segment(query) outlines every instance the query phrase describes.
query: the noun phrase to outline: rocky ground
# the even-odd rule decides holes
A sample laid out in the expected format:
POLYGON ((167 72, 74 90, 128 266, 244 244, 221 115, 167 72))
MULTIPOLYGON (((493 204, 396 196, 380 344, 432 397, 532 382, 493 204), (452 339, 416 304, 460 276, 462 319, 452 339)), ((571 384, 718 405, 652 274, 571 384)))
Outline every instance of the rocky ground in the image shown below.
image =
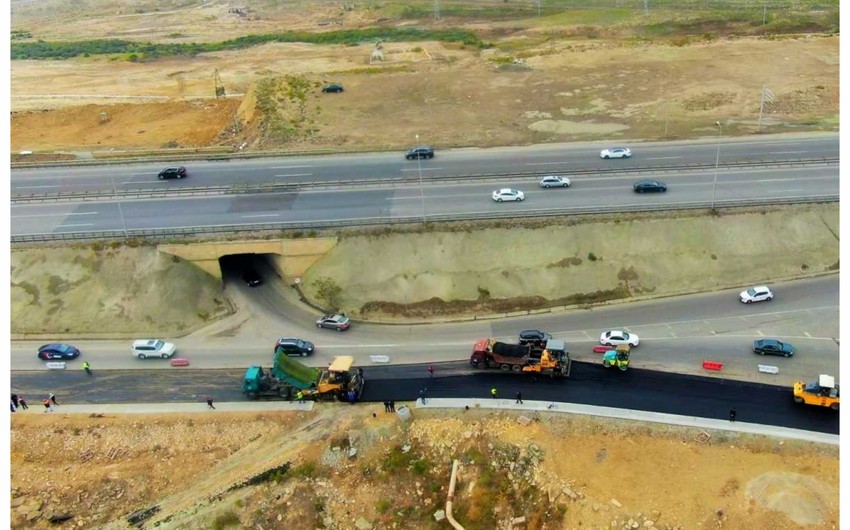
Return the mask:
POLYGON ((833 529, 838 527, 838 447, 665 426, 540 413, 412 410, 412 420, 404 423, 375 404, 349 405, 320 404, 310 413, 204 413, 180 415, 76 416, 30 410, 12 417, 11 444, 12 528, 129 528, 128 515, 148 510, 147 528, 305 528, 345 530, 447 528, 443 515, 453 459, 461 463, 453 514, 468 530, 605 528, 621 530, 642 528, 676 530, 707 528, 833 529), (71 516, 59 525, 50 525, 50 517, 71 516))

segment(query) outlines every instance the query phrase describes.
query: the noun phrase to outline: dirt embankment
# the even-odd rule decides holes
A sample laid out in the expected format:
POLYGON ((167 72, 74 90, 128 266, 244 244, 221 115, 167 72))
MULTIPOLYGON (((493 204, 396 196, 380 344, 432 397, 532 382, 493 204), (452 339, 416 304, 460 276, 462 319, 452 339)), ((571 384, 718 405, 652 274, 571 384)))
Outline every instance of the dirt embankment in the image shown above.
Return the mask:
POLYGON ((231 304, 224 295, 220 282, 192 264, 161 253, 152 247, 82 245, 14 249, 11 253, 11 333, 16 334, 87 334, 94 336, 132 332, 157 335, 183 334, 233 312, 231 304))
POLYGON ((453 458, 462 462, 453 515, 469 530, 509 529, 513 518, 525 517, 527 530, 588 528, 680 530, 698 528, 751 528, 829 530, 839 525, 839 464, 837 447, 664 426, 540 413, 504 413, 480 411, 413 411, 413 420, 404 424, 377 404, 356 406, 321 404, 312 413, 218 413, 185 415, 93 416, 46 415, 34 410, 11 417, 11 520, 13 529, 47 529, 50 516, 72 515, 63 528, 130 529, 125 517, 136 510, 154 509, 147 525, 165 529, 246 527, 354 530, 401 528, 421 530, 443 527, 433 516, 444 507, 453 458))
POLYGON ((623 215, 606 219, 590 218, 510 224, 495 228, 461 224, 416 234, 390 233, 341 237, 339 244, 305 273, 302 285, 306 295, 325 307, 329 304, 318 295, 316 280, 330 277, 341 289, 337 305, 359 318, 384 320, 495 313, 650 296, 707 291, 836 270, 839 262, 839 208, 837 204, 793 207, 713 216, 698 214, 623 215))

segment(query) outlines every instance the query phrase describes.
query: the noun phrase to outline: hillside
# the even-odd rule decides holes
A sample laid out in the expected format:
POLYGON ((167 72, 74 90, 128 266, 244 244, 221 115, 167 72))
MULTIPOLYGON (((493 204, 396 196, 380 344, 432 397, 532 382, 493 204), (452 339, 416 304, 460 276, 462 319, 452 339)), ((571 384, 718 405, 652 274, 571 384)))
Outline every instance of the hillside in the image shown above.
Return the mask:
POLYGON ((838 448, 798 442, 587 417, 528 412, 412 410, 413 419, 405 424, 378 404, 336 405, 323 403, 304 413, 202 413, 177 415, 81 416, 42 413, 36 409, 13 415, 11 438, 12 529, 47 529, 49 516, 72 515, 60 528, 130 529, 125 517, 136 511, 154 509, 144 528, 299 528, 349 530, 408 528, 412 530, 448 528, 447 521, 435 522, 434 513, 444 508, 453 458, 462 462, 453 514, 467 530, 597 528, 678 530, 700 528, 834 529, 838 524, 838 448), (521 517, 525 524, 510 525, 521 517))

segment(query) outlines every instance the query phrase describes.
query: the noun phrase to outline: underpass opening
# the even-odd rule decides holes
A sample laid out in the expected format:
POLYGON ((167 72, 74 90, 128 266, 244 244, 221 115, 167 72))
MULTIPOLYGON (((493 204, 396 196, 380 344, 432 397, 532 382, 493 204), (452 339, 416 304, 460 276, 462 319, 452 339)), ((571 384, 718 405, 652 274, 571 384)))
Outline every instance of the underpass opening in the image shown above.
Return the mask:
POLYGON ((275 266, 275 256, 271 254, 246 254, 221 255, 219 262, 222 275, 222 282, 227 285, 233 282, 243 283, 250 287, 256 287, 265 283, 283 282, 283 278, 275 266))

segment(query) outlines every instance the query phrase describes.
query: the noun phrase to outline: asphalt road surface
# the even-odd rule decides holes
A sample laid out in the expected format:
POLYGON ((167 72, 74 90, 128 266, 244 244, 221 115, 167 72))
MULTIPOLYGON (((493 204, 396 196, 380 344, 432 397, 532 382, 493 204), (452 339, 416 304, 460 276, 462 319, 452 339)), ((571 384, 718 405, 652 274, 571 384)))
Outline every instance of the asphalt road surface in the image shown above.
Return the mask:
POLYGON ((627 209, 637 207, 659 209, 732 201, 744 205, 754 200, 822 197, 839 194, 839 169, 836 165, 793 168, 776 168, 720 169, 715 186, 715 171, 685 171, 666 176, 648 176, 665 182, 669 188, 666 193, 637 194, 631 187, 641 176, 575 176, 569 188, 540 189, 536 178, 508 179, 501 181, 463 184, 431 183, 421 188, 413 184, 385 188, 355 189, 345 188, 287 193, 272 193, 88 202, 84 200, 58 203, 12 204, 11 209, 11 232, 12 236, 40 234, 227 226, 251 226, 275 223, 300 223, 360 221, 387 222, 398 219, 438 216, 474 215, 510 212, 529 214, 546 210, 585 211, 589 208, 627 209), (526 193, 524 202, 495 203, 491 197, 493 190, 500 188, 516 188, 526 193))
MULTIPOLYGON (((465 398, 489 398, 491 388, 497 388, 500 398, 513 399, 516 392, 521 392, 524 400, 563 402, 640 410, 716 419, 728 419, 729 408, 736 407, 738 421, 835 434, 839 434, 839 415, 829 409, 793 404, 790 388, 745 382, 679 375, 636 369, 625 371, 603 368, 600 364, 573 363, 572 375, 568 380, 488 370, 474 370, 465 362, 436 364, 434 378, 424 377, 425 365, 393 367, 368 367, 363 370, 367 381, 362 398, 365 402, 381 402, 385 400, 412 401, 418 398, 420 390, 427 389, 426 397, 465 398)), ((208 395, 219 401, 240 401, 245 399, 239 391, 244 371, 218 370, 136 371, 95 372, 91 377, 81 372, 14 372, 11 381, 13 391, 26 396, 34 407, 51 391, 56 393, 59 403, 77 404, 128 403, 201 402, 208 395)))
MULTIPOLYGON (((312 366, 325 366, 336 355, 353 355, 360 366, 370 366, 370 355, 387 355, 393 364, 467 360, 477 338, 492 337, 512 343, 521 329, 542 329, 565 341, 573 359, 600 364, 600 356, 591 351, 604 329, 622 329, 640 335, 641 345, 633 351, 632 366, 687 374, 700 370, 703 359, 725 363, 721 376, 787 385, 797 379, 806 379, 821 373, 837 375, 839 362, 839 275, 834 275, 773 285, 775 300, 746 306, 737 300, 738 289, 718 292, 602 306, 591 309, 499 319, 428 325, 387 325, 356 323, 345 333, 316 329, 315 315, 289 299, 272 280, 258 288, 248 289, 239 279, 225 278, 229 295, 246 300, 257 311, 254 316, 230 329, 225 321, 215 333, 176 339, 177 356, 189 358, 192 368, 226 368, 243 370, 250 364, 271 364, 273 344, 279 336, 299 337, 316 343, 315 355, 302 360, 312 366), (791 358, 754 355, 751 341, 765 336, 793 343, 799 352, 791 358), (758 373, 758 364, 777 366, 780 374, 768 375, 758 373)), ((95 370, 136 370, 173 371, 168 362, 160 359, 136 360, 129 353, 130 340, 110 341, 70 341, 83 352, 79 359, 68 362, 68 371, 81 371, 82 360, 88 360, 95 370)), ((11 370, 44 370, 44 363, 35 357, 36 348, 49 340, 12 342, 10 358, 11 370)))
POLYGON ((17 169, 11 172, 12 195, 103 190, 145 189, 240 184, 314 182, 415 177, 421 172, 425 177, 524 172, 567 173, 580 169, 623 167, 658 167, 686 164, 714 165, 720 144, 719 160, 721 164, 749 160, 778 160, 839 157, 839 135, 834 133, 801 134, 738 138, 708 138, 685 141, 626 143, 633 151, 632 159, 601 160, 600 149, 612 147, 610 143, 595 142, 474 149, 437 150, 435 158, 427 160, 405 160, 403 152, 377 153, 219 161, 194 161, 185 163, 189 173, 187 179, 163 181, 157 179, 157 171, 168 165, 179 165, 182 161, 100 166, 17 169))

